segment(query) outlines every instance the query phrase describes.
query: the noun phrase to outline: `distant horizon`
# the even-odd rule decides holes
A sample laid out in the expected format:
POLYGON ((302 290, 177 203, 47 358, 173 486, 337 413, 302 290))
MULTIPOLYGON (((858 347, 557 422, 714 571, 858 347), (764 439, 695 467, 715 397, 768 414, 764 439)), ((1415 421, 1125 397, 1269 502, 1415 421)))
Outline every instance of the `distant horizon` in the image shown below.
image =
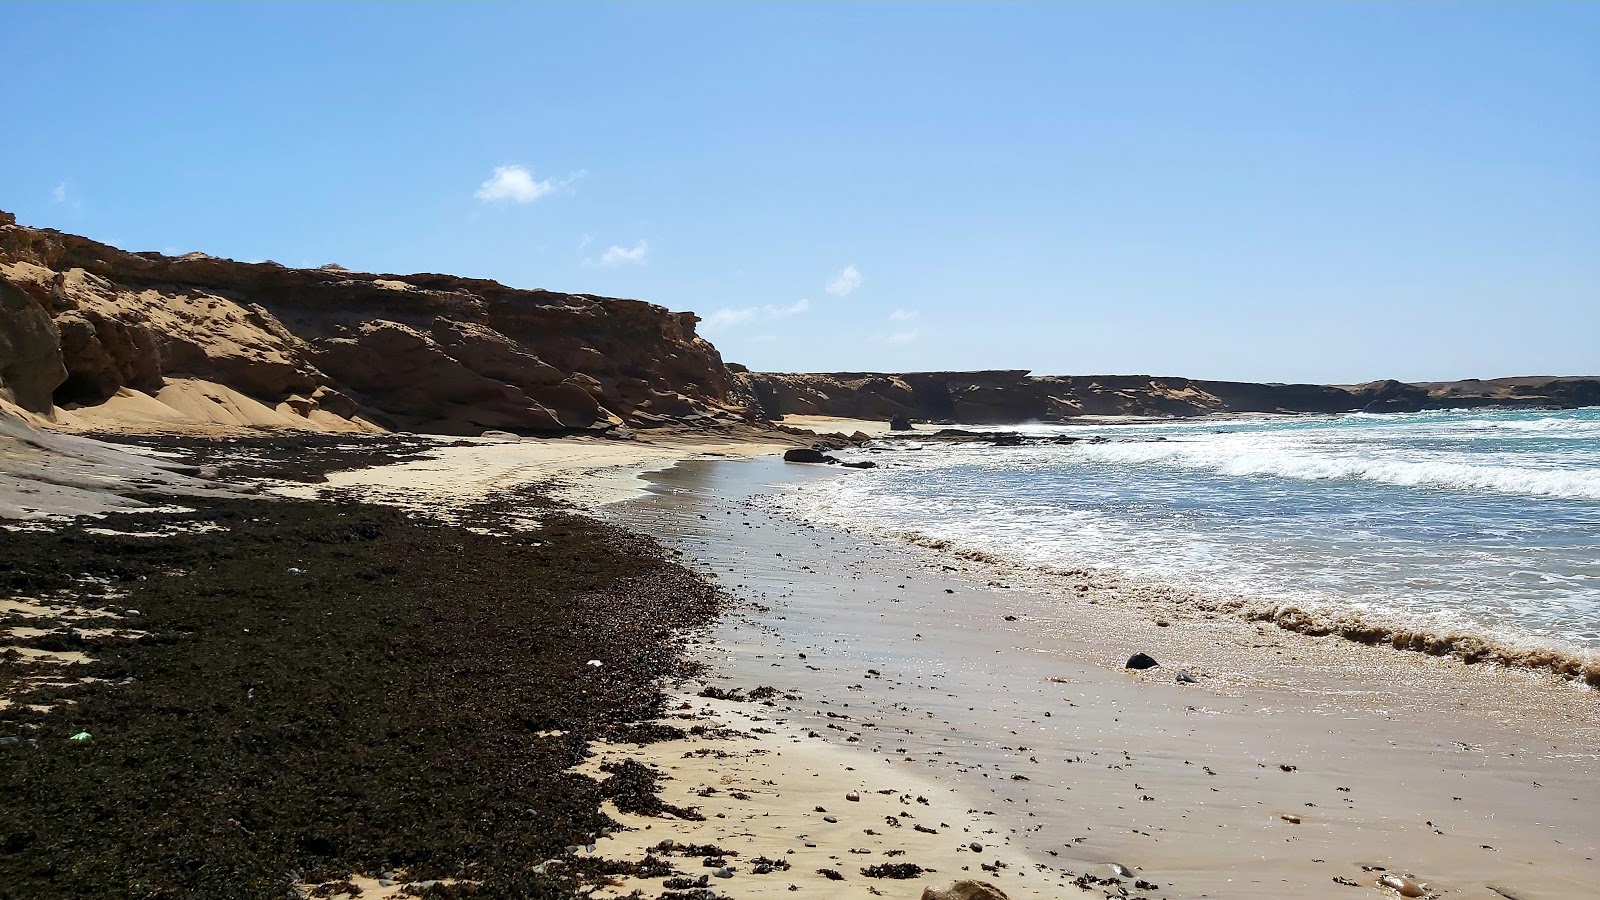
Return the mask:
POLYGON ((1039 373, 1181 371, 1185 378, 1319 384, 1444 380, 1442 372, 1600 371, 1600 54, 1600 4, 1487 2, 1253 3, 1219 2, 846 4, 591 3, 582 5, 11 3, 0 49, 50 89, 13 97, 14 137, 0 148, 0 204, 26 222, 125 246, 374 271, 444 272, 566 292, 636 298, 696 314, 725 358, 765 371, 1028 369, 1039 373))

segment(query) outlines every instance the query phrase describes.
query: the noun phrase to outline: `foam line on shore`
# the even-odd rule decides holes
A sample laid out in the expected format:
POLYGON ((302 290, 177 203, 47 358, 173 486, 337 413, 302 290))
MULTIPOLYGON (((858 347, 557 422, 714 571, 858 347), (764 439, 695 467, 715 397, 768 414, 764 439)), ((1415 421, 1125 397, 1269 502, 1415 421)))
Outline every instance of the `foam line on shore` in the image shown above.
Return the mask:
POLYGON ((1020 564, 989 552, 916 532, 890 532, 888 536, 904 542, 1010 572, 1047 576, 1049 588, 1146 605, 1163 602, 1192 614, 1226 616, 1246 622, 1271 624, 1283 630, 1315 637, 1334 636, 1362 644, 1454 658, 1468 664, 1497 664, 1511 668, 1550 673, 1600 690, 1600 655, 1571 648, 1463 629, 1434 627, 1378 611, 1320 609, 1304 603, 1238 595, 1215 595, 1191 588, 1146 581, 1110 568, 1061 568, 1020 564))

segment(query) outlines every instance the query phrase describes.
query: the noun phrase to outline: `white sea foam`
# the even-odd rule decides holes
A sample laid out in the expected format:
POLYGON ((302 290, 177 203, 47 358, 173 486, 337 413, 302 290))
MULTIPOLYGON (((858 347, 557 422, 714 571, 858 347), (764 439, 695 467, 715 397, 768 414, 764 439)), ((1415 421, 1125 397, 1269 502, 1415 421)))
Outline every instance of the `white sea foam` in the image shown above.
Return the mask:
POLYGON ((1009 447, 933 443, 875 456, 883 467, 861 476, 810 481, 786 491, 781 503, 806 518, 882 535, 917 533, 955 548, 1041 568, 1098 567, 1165 584, 1241 597, 1270 597, 1288 628, 1319 628, 1338 619, 1346 636, 1435 647, 1472 647, 1475 634, 1499 648, 1515 648, 1519 636, 1539 645, 1539 658, 1564 645, 1585 653, 1600 650, 1600 501, 1600 438, 1566 440, 1600 430, 1600 409, 1568 413, 1487 411, 1146 423, 1111 426, 1034 426, 1033 434, 1104 435, 1111 442, 1009 447))
POLYGON ((1226 476, 1271 476, 1310 480, 1357 479, 1401 486, 1481 491, 1569 499, 1600 500, 1600 468, 1570 469, 1537 468, 1528 466, 1469 463, 1443 458, 1422 460, 1384 457, 1387 452, 1399 457, 1401 451, 1369 447, 1359 453, 1281 444, 1234 440, 1191 441, 1173 440, 1161 442, 1078 445, 1072 449, 1085 459, 1111 463, 1156 464, 1213 471, 1226 476))

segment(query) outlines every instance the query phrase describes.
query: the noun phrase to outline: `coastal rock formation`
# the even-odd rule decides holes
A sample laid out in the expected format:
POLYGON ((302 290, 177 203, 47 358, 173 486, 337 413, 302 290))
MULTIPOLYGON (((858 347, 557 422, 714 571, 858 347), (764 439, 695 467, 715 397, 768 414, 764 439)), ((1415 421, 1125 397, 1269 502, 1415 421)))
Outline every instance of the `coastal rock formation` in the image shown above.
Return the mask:
MULTIPOLYGON (((396 428, 463 435, 495 429, 525 434, 609 431, 620 427, 713 426, 754 420, 759 414, 749 396, 738 393, 716 349, 695 332, 697 317, 640 301, 508 287, 493 281, 435 274, 377 275, 331 266, 294 270, 271 262, 244 263, 193 253, 181 257, 126 252, 76 235, 18 226, 12 216, 0 213, 0 395, 31 412, 49 415, 54 407, 143 404, 178 382, 198 381, 213 403, 241 408, 259 402, 271 424, 301 420, 309 427, 396 428)), ((203 400, 185 412, 231 425, 239 414, 207 418, 203 400)))
POLYGON ((991 370, 970 372, 781 374, 740 371, 733 376, 769 418, 802 415, 881 419, 909 425, 909 419, 987 424, 1064 421, 1083 416, 1124 415, 1179 417, 1232 412, 1290 413, 1395 412, 1499 406, 1568 408, 1600 404, 1600 378, 1529 377, 1412 384, 1389 380, 1351 386, 1251 383, 1148 376, 1032 376, 1027 370, 991 370))
POLYGON ((1515 378, 1415 384, 1387 381, 1351 386, 1261 384, 1145 376, 1032 376, 1025 370, 901 373, 772 374, 724 363, 715 348, 696 333, 697 316, 634 300, 511 288, 493 281, 437 274, 377 275, 330 265, 308 270, 189 254, 129 253, 79 236, 20 226, 0 212, 0 399, 35 414, 89 428, 109 421, 148 426, 194 423, 309 427, 324 430, 401 430, 476 435, 490 429, 521 434, 612 433, 671 426, 714 428, 795 414, 886 420, 908 427, 912 420, 1000 424, 1106 415, 1173 417, 1226 412, 1394 412, 1491 406, 1600 406, 1600 378, 1515 378))

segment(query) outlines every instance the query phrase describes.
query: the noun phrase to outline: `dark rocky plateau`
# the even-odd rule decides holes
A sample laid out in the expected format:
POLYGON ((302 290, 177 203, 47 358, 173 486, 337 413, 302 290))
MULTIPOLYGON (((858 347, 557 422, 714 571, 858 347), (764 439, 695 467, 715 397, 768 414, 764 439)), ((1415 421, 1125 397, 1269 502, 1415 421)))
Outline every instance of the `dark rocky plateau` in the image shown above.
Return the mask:
POLYGON ((1491 407, 1534 407, 1571 408, 1600 405, 1600 377, 1525 377, 1409 384, 1390 380, 1350 386, 1251 383, 1130 375, 1096 376, 1034 376, 1024 369, 965 372, 781 374, 750 372, 734 366, 735 376, 770 419, 785 415, 820 415, 883 420, 897 419, 984 424, 1066 421, 1085 416, 1132 415, 1158 417, 1180 417, 1222 413, 1297 413, 1392 412, 1491 407))

